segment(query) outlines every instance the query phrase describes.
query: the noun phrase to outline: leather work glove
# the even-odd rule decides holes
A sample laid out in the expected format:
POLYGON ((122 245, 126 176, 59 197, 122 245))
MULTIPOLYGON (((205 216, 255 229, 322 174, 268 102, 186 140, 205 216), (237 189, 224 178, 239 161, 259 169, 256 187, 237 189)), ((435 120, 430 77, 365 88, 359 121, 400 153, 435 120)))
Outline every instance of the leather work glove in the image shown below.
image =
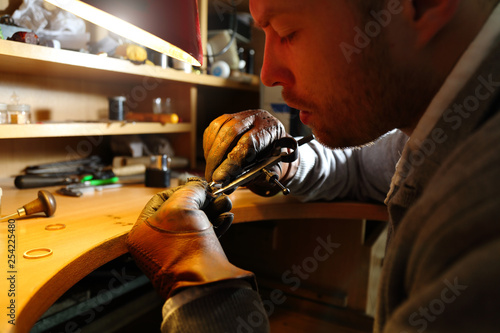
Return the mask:
POLYGON ((146 205, 127 238, 127 247, 138 265, 149 278, 155 288, 162 297, 168 298, 185 288, 209 284, 236 279, 246 279, 256 291, 256 283, 253 273, 237 268, 229 262, 220 244, 214 227, 217 226, 220 234, 228 228, 233 219, 233 214, 226 212, 231 209, 231 204, 227 196, 220 196, 217 200, 213 201, 207 191, 207 183, 199 178, 190 178, 185 185, 156 194, 146 205))
MULTIPOLYGON (((208 182, 214 181, 223 184, 232 180, 242 172, 244 168, 270 151, 273 142, 287 135, 283 125, 280 121, 265 110, 249 110, 238 113, 222 115, 213 121, 204 132, 203 143, 204 154, 206 161, 205 177, 208 182)), ((261 178, 246 186, 259 195, 273 195, 281 190, 273 184, 268 183, 261 178)), ((289 168, 288 162, 283 165, 279 165, 271 170, 277 173, 280 180, 288 174, 289 168)))

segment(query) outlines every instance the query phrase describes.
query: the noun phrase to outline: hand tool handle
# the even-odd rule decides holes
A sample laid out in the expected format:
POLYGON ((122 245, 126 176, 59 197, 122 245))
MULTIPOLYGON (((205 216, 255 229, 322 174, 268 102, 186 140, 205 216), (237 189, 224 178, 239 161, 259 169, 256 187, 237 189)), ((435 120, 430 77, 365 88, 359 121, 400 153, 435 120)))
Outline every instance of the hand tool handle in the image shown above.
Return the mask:
POLYGON ((56 202, 54 196, 49 192, 41 189, 38 193, 38 198, 23 206, 26 215, 36 214, 34 213, 44 212, 47 217, 49 217, 53 215, 56 209, 56 202))
POLYGON ((36 188, 50 186, 65 185, 70 183, 67 177, 44 177, 33 175, 20 175, 15 177, 14 183, 17 189, 23 189, 36 188))
POLYGON ((73 174, 78 173, 79 169, 85 166, 91 166, 100 165, 101 161, 100 157, 94 155, 87 158, 51 163, 29 166, 25 170, 26 174, 36 174, 53 173, 57 173, 61 174, 64 173, 68 173, 73 174))

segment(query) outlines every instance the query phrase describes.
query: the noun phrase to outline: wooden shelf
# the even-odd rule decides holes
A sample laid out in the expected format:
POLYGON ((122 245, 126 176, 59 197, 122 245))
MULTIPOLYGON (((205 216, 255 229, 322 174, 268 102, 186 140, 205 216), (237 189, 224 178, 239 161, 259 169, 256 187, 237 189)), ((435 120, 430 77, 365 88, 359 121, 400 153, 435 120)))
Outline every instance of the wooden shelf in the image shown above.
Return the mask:
POLYGON ((47 47, 27 44, 4 40, 0 40, 0 71, 19 74, 42 75, 48 75, 69 78, 79 78, 87 80, 106 81, 127 80, 141 82, 145 77, 191 84, 254 91, 259 91, 259 78, 254 75, 246 77, 251 82, 245 83, 230 79, 224 79, 209 75, 186 73, 172 69, 164 69, 158 66, 142 65, 135 65, 130 61, 73 51, 55 49, 47 47))
POLYGON ((179 133, 191 131, 191 123, 170 124, 166 124, 146 122, 102 122, 80 123, 57 123, 35 124, 18 125, 14 124, 2 124, 0 128, 0 139, 28 138, 57 137, 84 136, 97 136, 118 135, 141 134, 166 133, 179 133))

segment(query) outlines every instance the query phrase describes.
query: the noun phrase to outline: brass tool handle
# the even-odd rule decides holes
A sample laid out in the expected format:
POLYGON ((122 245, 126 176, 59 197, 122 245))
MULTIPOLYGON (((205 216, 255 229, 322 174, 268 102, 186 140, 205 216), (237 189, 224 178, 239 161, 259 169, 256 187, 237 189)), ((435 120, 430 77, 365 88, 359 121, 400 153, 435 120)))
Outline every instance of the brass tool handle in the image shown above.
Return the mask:
POLYGON ((38 193, 38 198, 34 200, 23 206, 24 212, 25 210, 25 215, 29 215, 41 212, 44 212, 47 217, 51 216, 55 213, 56 207, 56 202, 54 196, 49 192, 45 190, 39 190, 38 193))

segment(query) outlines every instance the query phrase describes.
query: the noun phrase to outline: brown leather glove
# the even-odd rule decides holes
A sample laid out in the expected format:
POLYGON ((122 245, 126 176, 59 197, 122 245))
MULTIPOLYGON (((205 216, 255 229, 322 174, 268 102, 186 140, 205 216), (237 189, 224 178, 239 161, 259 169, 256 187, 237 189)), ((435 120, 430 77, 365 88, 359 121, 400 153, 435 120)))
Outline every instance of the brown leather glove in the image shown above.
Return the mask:
POLYGON ((255 277, 252 273, 238 268, 229 263, 221 246, 208 216, 211 215, 215 224, 226 230, 233 218, 232 214, 226 211, 232 208, 229 199, 224 196, 213 202, 207 191, 207 182, 192 177, 185 185, 159 193, 152 198, 145 207, 127 238, 127 247, 138 265, 150 279, 153 285, 163 298, 168 298, 183 289, 188 287, 204 285, 235 279, 245 279, 256 289, 255 277))
MULTIPOLYGON (((223 115, 214 120, 204 132, 203 142, 204 154, 206 161, 205 177, 207 181, 214 181, 220 183, 226 183, 232 180, 242 172, 244 168, 253 162, 256 158, 264 156, 272 147, 273 142, 287 135, 284 126, 280 121, 265 110, 249 110, 238 113, 223 115)), ((275 188, 277 193, 280 189, 260 179, 246 186, 258 194, 265 195, 271 189, 275 188)), ((284 175, 288 173, 288 162, 271 170, 278 174, 279 179, 283 179, 284 175)))

